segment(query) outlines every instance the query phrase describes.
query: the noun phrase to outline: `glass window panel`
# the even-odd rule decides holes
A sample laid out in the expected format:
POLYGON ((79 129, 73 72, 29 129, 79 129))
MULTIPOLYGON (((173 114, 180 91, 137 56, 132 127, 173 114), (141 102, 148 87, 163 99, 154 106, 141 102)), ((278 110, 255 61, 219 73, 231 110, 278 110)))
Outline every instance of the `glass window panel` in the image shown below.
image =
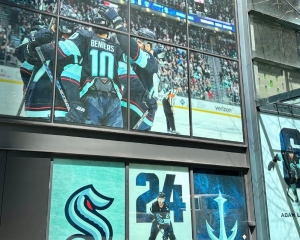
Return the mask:
POLYGON ((242 142, 243 137, 241 111, 240 94, 240 85, 238 73, 238 64, 237 62, 210 56, 200 53, 194 52, 190 52, 190 94, 192 101, 193 136, 198 137, 210 138, 233 141, 242 142))
POLYGON ((148 239, 161 239, 163 236, 169 239, 192 239, 191 209, 190 202, 190 196, 189 175, 188 168, 178 167, 130 164, 129 169, 129 232, 130 234, 129 239, 133 240, 140 239, 146 239, 150 236, 152 237, 148 239))
POLYGON ((295 30, 280 26, 268 23, 259 19, 253 18, 251 22, 250 28, 252 37, 252 50, 253 56, 280 63, 297 67, 300 67, 299 60, 298 48, 297 37, 295 30))
POLYGON ((125 172, 124 163, 104 162, 84 160, 60 159, 54 159, 53 164, 53 168, 51 192, 51 199, 49 233, 48 240, 67 239, 73 239, 78 238, 85 239, 89 238, 96 239, 125 239, 125 172))
POLYGON ((235 15, 234 0, 220 1, 194 0, 189 6, 189 44, 191 48, 198 49, 202 51, 210 52, 233 58, 237 58, 236 39, 235 30, 235 15))
POLYGON ((142 92, 137 92, 136 88, 131 87, 131 103, 130 107, 131 111, 130 120, 131 129, 144 130, 150 130, 155 132, 185 135, 190 135, 189 128, 188 96, 184 91, 184 87, 187 82, 187 71, 186 50, 139 38, 137 38, 131 42, 132 62, 132 67, 145 88, 153 96, 147 100, 142 92), (146 51, 137 51, 137 42, 142 48, 151 49, 152 54, 146 51), (148 114, 138 128, 136 125, 148 109, 148 114), (157 101, 157 110, 155 113, 149 106, 157 101))
POLYGON ((196 224, 196 239, 206 239, 213 238, 213 234, 217 239, 222 233, 224 238, 242 239, 244 234, 247 239, 249 236, 247 216, 247 211, 244 186, 243 177, 239 176, 237 172, 230 172, 226 174, 222 171, 208 170, 195 170, 193 175, 194 177, 194 195, 195 201, 199 201, 198 208, 195 209, 196 224))
POLYGON ((256 88, 257 98, 264 98, 296 89, 300 88, 300 76, 299 72, 284 68, 280 67, 257 62, 254 62, 253 67, 254 67, 255 81, 256 88))
POLYGON ((128 11, 127 1, 121 1, 115 0, 117 1, 107 1, 87 0, 71 0, 73 1, 68 1, 68 4, 64 3, 62 5, 60 13, 61 16, 72 18, 83 21, 87 23, 93 23, 97 25, 101 26, 101 24, 106 27, 114 27, 110 24, 105 24, 101 22, 96 20, 98 11, 98 7, 100 3, 113 8, 118 14, 122 19, 123 23, 124 29, 118 29, 120 30, 127 31, 128 11))
POLYGON ((1 79, 0 81, 1 101, 0 114, 15 116, 20 116, 27 117, 33 120, 38 120, 45 121, 50 119, 52 101, 53 89, 51 81, 46 73, 46 68, 53 69, 53 62, 46 62, 46 67, 41 64, 40 58, 34 48, 37 42, 40 44, 49 42, 55 38, 54 34, 46 23, 51 21, 51 17, 42 14, 38 15, 32 12, 18 8, 2 5, 0 5, 3 12, 7 17, 7 21, 2 23, 0 38, 1 43, 0 64, 1 79), (30 48, 27 47, 30 41, 30 48))
POLYGON ((248 8, 249 10, 253 10, 276 17, 276 18, 292 22, 292 23, 299 24, 299 14, 300 4, 298 0, 287 0, 289 1, 284 0, 270 1, 252 0, 250 1, 248 0, 248 8))
POLYGON ((185 1, 162 1, 158 2, 154 1, 146 2, 148 1, 139 1, 135 0, 131 2, 131 16, 130 29, 131 33, 141 35, 138 31, 142 28, 147 28, 153 30, 158 40, 183 46, 187 46, 186 22, 186 18, 185 1))
MULTIPOLYGON (((56 111, 55 116, 55 120, 72 123, 93 125, 97 126, 123 128, 127 126, 123 124, 123 118, 127 120, 127 113, 125 110, 122 117, 121 104, 120 98, 127 98, 127 68, 127 64, 124 60, 124 51, 120 46, 114 33, 110 33, 106 30, 99 28, 93 28, 65 20, 60 22, 60 28, 63 29, 65 23, 67 27, 71 24, 77 25, 77 31, 67 39, 59 41, 57 73, 59 77, 59 82, 64 93, 62 94, 57 86, 56 93, 57 100, 55 104, 56 111), (67 109, 69 104, 69 110, 67 109)), ((121 34, 123 42, 127 42, 127 36, 121 34)))

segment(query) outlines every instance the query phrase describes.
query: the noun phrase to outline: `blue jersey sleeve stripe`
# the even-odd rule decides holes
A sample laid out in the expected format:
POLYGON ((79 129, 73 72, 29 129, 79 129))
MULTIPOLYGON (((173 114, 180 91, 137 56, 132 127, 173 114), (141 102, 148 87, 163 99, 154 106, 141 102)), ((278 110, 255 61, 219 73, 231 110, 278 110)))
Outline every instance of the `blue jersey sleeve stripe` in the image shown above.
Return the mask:
POLYGON ((59 46, 64 53, 68 56, 73 55, 71 54, 81 56, 81 54, 77 46, 74 42, 69 40, 64 40, 66 41, 59 41, 59 46))
POLYGON ((140 51, 140 53, 138 57, 135 61, 135 63, 139 65, 141 68, 145 68, 147 64, 147 61, 149 57, 148 53, 144 52, 145 51, 140 51))

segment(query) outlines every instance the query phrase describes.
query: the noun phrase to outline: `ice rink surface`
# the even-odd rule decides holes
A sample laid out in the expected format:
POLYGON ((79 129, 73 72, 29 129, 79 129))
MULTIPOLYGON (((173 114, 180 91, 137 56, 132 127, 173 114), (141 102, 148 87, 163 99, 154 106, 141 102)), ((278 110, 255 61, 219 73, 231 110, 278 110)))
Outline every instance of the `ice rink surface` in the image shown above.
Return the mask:
MULTIPOLYGON (((237 117, 227 116, 215 113, 209 113, 201 111, 192 111, 193 126, 193 136, 197 137, 206 138, 239 142, 243 142, 242 119, 237 117)), ((187 109, 175 108, 174 112, 176 112, 174 116, 176 129, 180 134, 188 136, 190 135, 189 122, 189 113, 187 109)), ((154 125, 151 131, 167 133, 166 119, 163 110, 163 108, 160 104, 156 113, 155 118, 154 125)))
MULTIPOLYGON (((237 117, 225 116, 220 114, 203 112, 204 111, 192 111, 193 125, 193 135, 197 137, 239 142, 243 142, 242 119, 237 117)), ((0 84, 0 94, 1 98, 0 105, 0 114, 16 116, 19 107, 22 100, 22 84, 14 84, 2 82, 0 84)), ((189 113, 187 109, 175 108, 175 116, 174 114, 176 130, 182 135, 187 136, 190 136, 189 119, 189 113)), ((164 114, 162 105, 159 105, 155 117, 154 124, 151 131, 169 134, 167 131, 166 119, 164 114)), ((24 116, 23 111, 20 116, 24 116)))
MULTIPOLYGON (((16 116, 19 107, 22 100, 23 95, 22 92, 23 84, 19 84, 13 83, 0 82, 0 114, 8 115, 12 116, 16 116)), ((23 113, 22 111, 21 115, 21 117, 23 113)))

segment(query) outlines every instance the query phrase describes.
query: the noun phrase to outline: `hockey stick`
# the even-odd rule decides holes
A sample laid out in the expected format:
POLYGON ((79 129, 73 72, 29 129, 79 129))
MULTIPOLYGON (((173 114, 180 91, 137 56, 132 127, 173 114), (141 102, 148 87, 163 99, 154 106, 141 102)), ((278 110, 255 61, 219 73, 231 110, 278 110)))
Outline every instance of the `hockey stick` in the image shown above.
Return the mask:
MULTIPOLYGON (((40 48, 41 47, 37 47, 35 48, 38 54, 43 65, 44 66, 48 76, 51 82, 53 82, 53 76, 47 64, 46 63, 44 56, 40 48)), ((55 82, 57 89, 58 89, 61 96, 68 111, 71 109, 66 97, 60 84, 57 78, 55 82)))
POLYGON ((33 71, 32 72, 29 80, 26 87, 24 92, 23 93, 23 97, 22 99, 16 115, 16 116, 20 116, 21 112, 22 112, 23 106, 24 105, 28 90, 29 87, 33 79, 34 79, 35 71, 37 71, 37 67, 34 67, 33 71))
POLYGON ((134 129, 138 129, 141 124, 145 118, 148 114, 148 109, 142 116, 139 120, 135 125, 133 128, 134 129))

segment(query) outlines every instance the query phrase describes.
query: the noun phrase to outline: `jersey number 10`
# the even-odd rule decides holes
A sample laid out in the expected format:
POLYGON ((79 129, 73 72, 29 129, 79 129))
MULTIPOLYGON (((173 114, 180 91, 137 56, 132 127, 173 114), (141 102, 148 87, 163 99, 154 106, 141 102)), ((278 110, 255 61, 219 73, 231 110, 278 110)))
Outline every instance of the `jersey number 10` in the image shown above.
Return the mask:
POLYGON ((103 77, 107 77, 113 80, 114 78, 114 63, 115 63, 114 59, 114 55, 110 52, 104 51, 100 51, 96 49, 92 49, 90 52, 91 59, 91 72, 92 76, 96 77, 97 76, 103 77))

